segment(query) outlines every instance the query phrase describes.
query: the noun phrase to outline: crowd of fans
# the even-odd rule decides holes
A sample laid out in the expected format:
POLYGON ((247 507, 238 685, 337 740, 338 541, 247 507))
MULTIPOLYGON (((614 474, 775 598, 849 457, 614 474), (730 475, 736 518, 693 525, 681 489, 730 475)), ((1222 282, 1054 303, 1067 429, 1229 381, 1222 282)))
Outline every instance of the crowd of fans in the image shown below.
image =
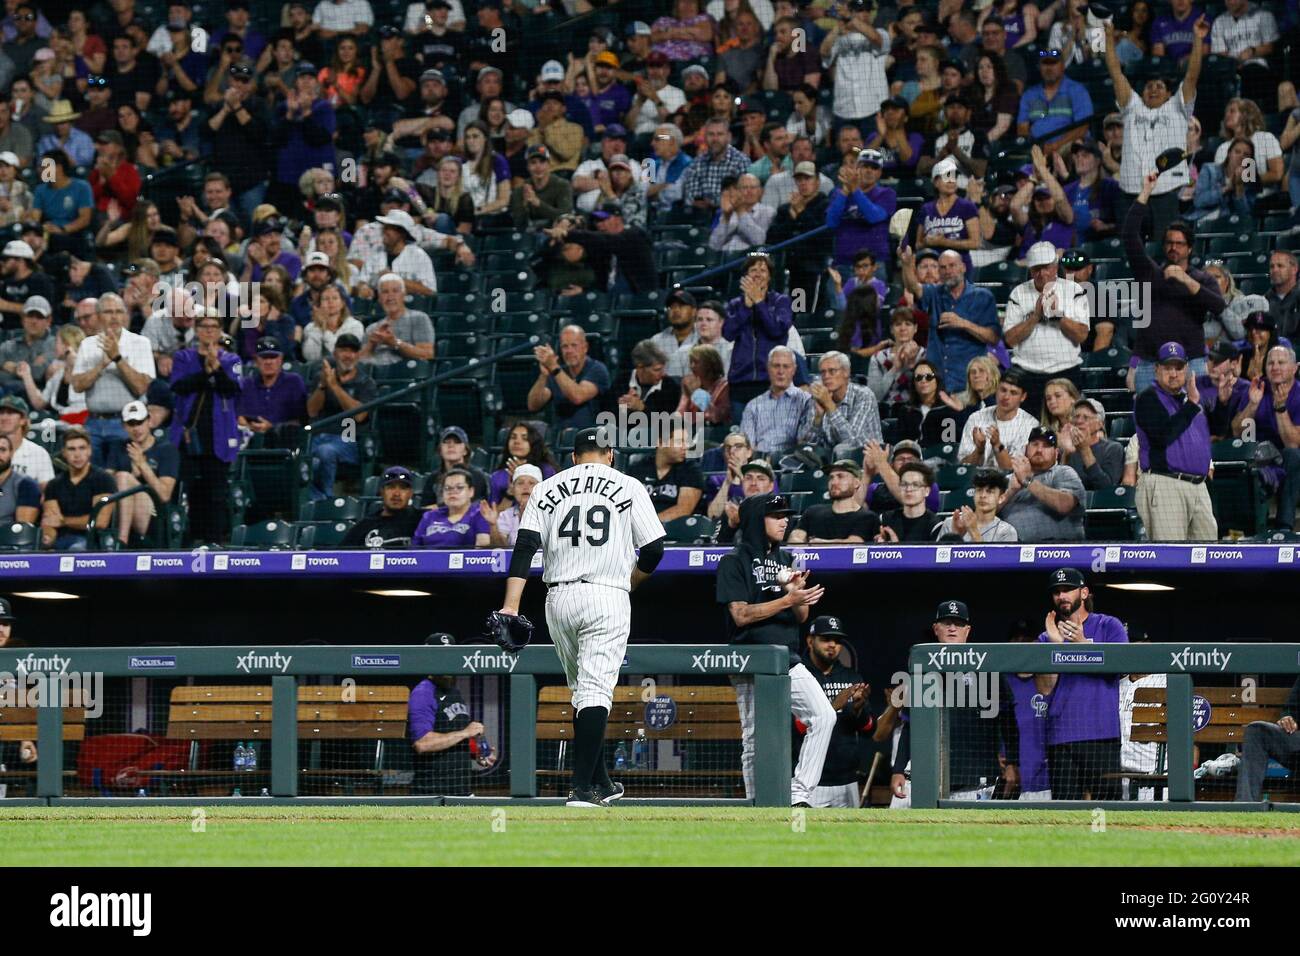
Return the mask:
MULTIPOLYGON (((1272 526, 1291 532, 1300 484, 1297 257, 1290 249, 1300 185, 1300 104, 1292 78, 1300 3, 1123 4, 1104 22, 1080 0, 1035 5, 995 0, 689 0, 417 2, 227 0, 217 7, 107 0, 52 25, 34 4, 5 0, 0 61, 0 227, 4 227, 0 361, 0 521, 37 523, 43 547, 93 548, 90 520, 130 547, 167 506, 184 505, 193 542, 226 542, 230 471, 244 448, 298 448, 301 426, 338 417, 377 397, 385 365, 458 361, 465 296, 531 291, 554 342, 536 348, 537 371, 503 447, 475 447, 472 422, 440 421, 437 471, 427 478, 389 460, 360 540, 452 547, 508 542, 532 486, 562 466, 560 436, 608 409, 702 414, 712 440, 702 462, 686 456, 687 432, 628 465, 645 479, 665 519, 708 516, 726 541, 742 497, 826 472, 796 533, 809 541, 1081 540, 1089 497, 1127 487, 1152 540, 1220 537, 1208 488, 1214 440, 1252 442, 1272 526), (654 296, 658 331, 624 348, 570 319, 654 296), (1144 311, 1126 314, 1091 291, 1110 278, 1133 284, 1144 311), (1198 235, 1250 236, 1215 259, 1198 235), (101 493, 140 486, 150 490, 91 513, 101 493), (739 260, 695 283, 673 261, 712 266, 739 260), (1099 391, 1087 372, 1119 361, 1118 379, 1099 391)), ((310 497, 329 500, 363 463, 363 443, 338 423, 311 435, 310 497)))

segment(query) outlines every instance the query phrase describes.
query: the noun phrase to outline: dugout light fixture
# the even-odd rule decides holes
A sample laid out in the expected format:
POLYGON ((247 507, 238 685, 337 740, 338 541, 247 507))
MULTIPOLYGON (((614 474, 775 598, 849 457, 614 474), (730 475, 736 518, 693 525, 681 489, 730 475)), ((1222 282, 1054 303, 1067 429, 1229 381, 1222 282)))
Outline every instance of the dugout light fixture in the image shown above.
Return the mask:
POLYGON ((362 591, 371 595, 383 597, 396 597, 403 598, 426 597, 431 596, 430 592, 418 590, 402 589, 376 589, 362 591))
POLYGON ((37 600, 75 600, 80 599, 81 595, 58 591, 31 591, 27 592, 13 592, 13 596, 37 600))
POLYGON ((1150 582, 1131 582, 1129 583, 1110 583, 1105 586, 1122 591, 1145 592, 1170 592, 1177 589, 1172 586, 1150 582))

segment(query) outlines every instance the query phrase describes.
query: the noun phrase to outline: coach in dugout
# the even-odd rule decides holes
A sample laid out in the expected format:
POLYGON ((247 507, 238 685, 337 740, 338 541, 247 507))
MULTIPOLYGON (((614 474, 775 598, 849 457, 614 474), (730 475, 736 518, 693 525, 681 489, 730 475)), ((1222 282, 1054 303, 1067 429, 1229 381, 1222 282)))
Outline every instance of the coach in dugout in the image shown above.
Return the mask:
MULTIPOLYGON (((808 653, 804 661, 808 670, 818 682, 838 715, 818 786, 813 791, 808 803, 814 807, 857 808, 860 804, 858 776, 861 762, 860 734, 870 734, 875 726, 874 716, 867 705, 870 688, 858 673, 838 662, 845 636, 842 618, 828 615, 816 618, 810 627, 806 640, 808 653)), ((802 726, 796 720, 797 746, 802 743, 802 726)))
MULTIPOLYGON (((1120 761, 1119 674, 1045 673, 1034 675, 1037 691, 1048 698, 1047 750, 1050 791, 1056 800, 1118 799, 1120 761)), ((1053 607, 1046 616, 1044 633, 1039 636, 1039 642, 1059 644, 1129 643, 1124 624, 1115 617, 1093 612, 1093 600, 1084 575, 1074 568, 1060 568, 1050 574, 1049 585, 1053 607)))

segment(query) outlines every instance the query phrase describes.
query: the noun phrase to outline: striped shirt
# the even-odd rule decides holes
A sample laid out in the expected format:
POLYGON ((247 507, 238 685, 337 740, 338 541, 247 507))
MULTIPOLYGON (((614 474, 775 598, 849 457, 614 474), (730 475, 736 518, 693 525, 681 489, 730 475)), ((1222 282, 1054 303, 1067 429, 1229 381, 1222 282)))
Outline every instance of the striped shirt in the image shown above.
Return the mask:
POLYGON ((872 391, 865 386, 850 382, 844 398, 834 410, 823 415, 817 431, 816 442, 832 448, 842 444, 864 445, 868 440, 882 441, 882 429, 877 400, 872 391))
MULTIPOLYGON (((1226 11, 1214 19, 1210 36, 1212 54, 1228 55, 1235 58, 1246 49, 1274 43, 1279 39, 1279 31, 1273 14, 1256 6, 1250 6, 1244 14, 1239 18, 1226 11)), ((1253 64, 1266 65, 1266 58, 1257 56, 1246 62, 1253 64)))
POLYGON ((796 446, 813 440, 815 434, 814 403, 810 395, 792 386, 776 397, 770 389, 747 404, 744 410, 741 429, 748 438, 756 452, 765 457, 783 454, 796 446))
POLYGON ((350 31, 358 24, 373 25, 374 21, 373 11, 368 0, 344 0, 338 3, 331 0, 323 0, 315 6, 312 21, 322 29, 338 32, 350 31))
POLYGON ((889 96, 889 83, 886 74, 886 61, 891 48, 891 39, 887 30, 881 28, 879 32, 882 42, 878 48, 863 33, 849 32, 839 37, 831 47, 830 54, 822 63, 826 69, 835 68, 833 114, 839 119, 860 119, 869 117, 879 112, 881 102, 889 96))
MULTIPOLYGON (((1052 310, 1052 315, 1045 315, 1022 342, 1012 349, 1012 360, 1018 367, 1037 374, 1053 374, 1080 365, 1080 346, 1075 344, 1064 334, 1055 318, 1064 318, 1090 327, 1090 308, 1086 294, 1080 285, 1070 280, 1061 278, 1055 281, 1058 308, 1052 310)), ((1031 279, 1015 287, 1007 303, 1003 326, 1004 334, 1027 320, 1038 302, 1040 295, 1031 279)))
POLYGON ((998 467, 996 453, 992 442, 987 440, 990 428, 995 425, 998 429, 1000 442, 1010 455, 1024 455, 1030 431, 1039 425, 1038 419, 1021 409, 1017 409, 1016 415, 1008 422, 996 419, 997 405, 982 407, 968 418, 964 427, 958 453, 959 461, 975 451, 974 428, 981 428, 986 436, 983 459, 976 464, 988 467, 998 467))
MULTIPOLYGON (((1131 195, 1141 192, 1146 174, 1155 167, 1155 157, 1169 148, 1186 149, 1189 121, 1193 114, 1195 99, 1188 103, 1184 99, 1184 88, 1180 85, 1177 91, 1157 109, 1148 108, 1135 90, 1120 112, 1124 127, 1123 151, 1118 181, 1121 190, 1131 195)), ((1188 169, 1185 161, 1161 174, 1152 194, 1161 195, 1181 188, 1188 183, 1188 169)))

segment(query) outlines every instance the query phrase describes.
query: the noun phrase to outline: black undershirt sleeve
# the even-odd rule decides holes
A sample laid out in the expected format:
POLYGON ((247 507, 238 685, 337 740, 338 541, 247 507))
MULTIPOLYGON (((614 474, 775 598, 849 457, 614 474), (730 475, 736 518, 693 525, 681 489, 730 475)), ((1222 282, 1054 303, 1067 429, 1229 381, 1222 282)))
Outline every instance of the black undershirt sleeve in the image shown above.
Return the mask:
POLYGON ((637 567, 642 573, 652 574, 658 566, 664 555, 664 537, 641 546, 637 562, 637 567))
POLYGON ((541 539, 538 532, 531 530, 519 530, 516 542, 512 555, 508 576, 521 578, 526 580, 529 574, 533 557, 541 547, 541 539))

